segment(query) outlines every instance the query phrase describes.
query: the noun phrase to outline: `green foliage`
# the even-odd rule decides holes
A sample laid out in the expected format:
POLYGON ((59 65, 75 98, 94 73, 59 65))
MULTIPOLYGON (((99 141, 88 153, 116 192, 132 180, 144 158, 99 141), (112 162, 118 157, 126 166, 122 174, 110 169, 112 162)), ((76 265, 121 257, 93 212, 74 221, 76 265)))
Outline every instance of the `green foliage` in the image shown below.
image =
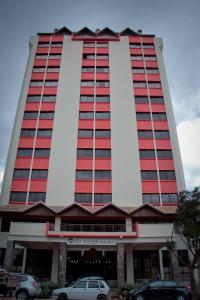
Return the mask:
POLYGON ((40 299, 46 299, 50 298, 52 294, 52 290, 55 289, 62 287, 60 285, 50 281, 44 281, 46 282, 42 282, 41 285, 41 290, 40 299))

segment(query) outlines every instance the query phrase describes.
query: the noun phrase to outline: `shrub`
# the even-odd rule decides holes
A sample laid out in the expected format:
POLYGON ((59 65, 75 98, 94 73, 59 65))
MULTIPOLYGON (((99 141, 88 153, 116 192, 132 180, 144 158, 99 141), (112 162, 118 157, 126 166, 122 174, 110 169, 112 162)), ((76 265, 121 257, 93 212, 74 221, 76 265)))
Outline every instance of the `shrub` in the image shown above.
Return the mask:
POLYGON ((60 285, 50 281, 45 281, 47 282, 42 282, 41 285, 41 290, 40 299, 45 299, 50 298, 52 294, 52 290, 55 289, 62 287, 60 285))

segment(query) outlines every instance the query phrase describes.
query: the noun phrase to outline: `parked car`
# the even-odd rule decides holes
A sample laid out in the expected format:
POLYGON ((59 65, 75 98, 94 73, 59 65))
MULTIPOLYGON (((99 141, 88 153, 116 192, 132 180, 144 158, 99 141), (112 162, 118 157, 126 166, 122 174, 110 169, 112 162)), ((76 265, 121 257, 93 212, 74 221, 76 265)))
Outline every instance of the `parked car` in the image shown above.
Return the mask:
POLYGON ((80 280, 86 280, 90 279, 97 280, 106 280, 103 277, 97 274, 92 274, 94 275, 88 274, 84 275, 82 275, 75 279, 76 280, 71 279, 73 280, 67 280, 65 283, 65 287, 71 286, 71 285, 80 280))
POLYGON ((53 290, 52 295, 52 299, 57 300, 78 300, 106 300, 108 296, 110 289, 105 280, 101 279, 92 279, 88 277, 84 277, 77 281, 73 282, 70 286, 63 288, 53 290))
POLYGON ((14 274, 18 277, 20 277, 20 285, 21 286, 17 287, 15 294, 17 300, 24 300, 33 299, 39 296, 41 292, 41 289, 39 281, 36 276, 26 274, 16 273, 12 273, 10 274, 14 274))
POLYGON ((127 300, 160 300, 158 299, 167 300, 192 300, 191 290, 190 286, 187 286, 179 282, 178 282, 171 280, 156 280, 132 290, 127 294, 127 300))

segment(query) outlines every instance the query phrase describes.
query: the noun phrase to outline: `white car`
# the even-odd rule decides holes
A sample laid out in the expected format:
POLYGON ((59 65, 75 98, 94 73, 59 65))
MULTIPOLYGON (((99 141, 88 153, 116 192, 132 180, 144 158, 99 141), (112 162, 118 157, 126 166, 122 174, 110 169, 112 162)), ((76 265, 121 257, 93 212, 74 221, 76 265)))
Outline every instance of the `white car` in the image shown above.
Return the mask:
POLYGON ((53 290, 52 295, 52 299, 55 300, 105 300, 109 297, 108 296, 110 289, 106 282, 103 280, 97 280, 91 279, 83 280, 85 279, 81 279, 66 287, 53 290))
POLYGON ((16 300, 26 300, 31 299, 38 298, 41 292, 41 289, 39 281, 36 276, 26 274, 14 273, 10 273, 12 277, 12 275, 16 276, 20 278, 20 285, 17 289, 15 293, 16 300))

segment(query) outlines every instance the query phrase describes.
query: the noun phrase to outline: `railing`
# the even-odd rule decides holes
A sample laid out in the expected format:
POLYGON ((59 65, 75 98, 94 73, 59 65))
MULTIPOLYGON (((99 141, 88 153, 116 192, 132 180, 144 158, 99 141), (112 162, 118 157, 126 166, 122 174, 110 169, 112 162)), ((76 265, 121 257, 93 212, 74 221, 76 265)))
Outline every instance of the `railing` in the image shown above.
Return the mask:
POLYGON ((70 224, 62 223, 61 226, 61 231, 65 231, 82 232, 126 232, 126 228, 125 224, 70 224))

